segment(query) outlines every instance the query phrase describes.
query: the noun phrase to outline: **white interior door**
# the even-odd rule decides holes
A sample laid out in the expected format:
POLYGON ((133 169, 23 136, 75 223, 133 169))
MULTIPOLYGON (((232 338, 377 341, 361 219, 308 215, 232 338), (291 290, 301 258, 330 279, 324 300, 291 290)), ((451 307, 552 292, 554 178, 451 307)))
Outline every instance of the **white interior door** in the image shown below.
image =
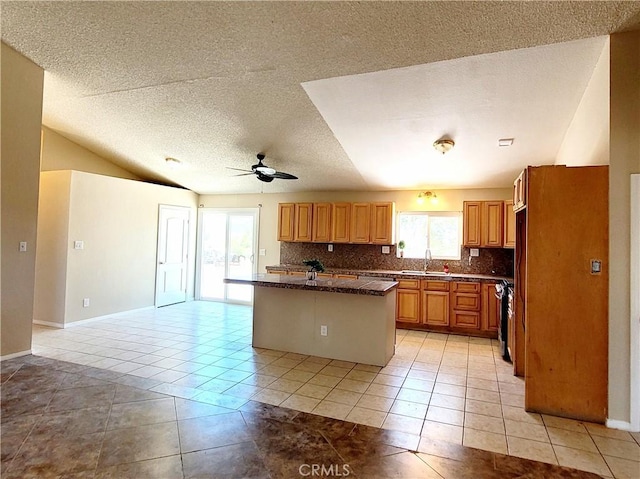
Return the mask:
POLYGON ((229 209, 208 208, 199 210, 199 222, 197 284, 197 295, 198 299, 250 304, 253 298, 253 286, 245 285, 225 284, 222 280, 226 277, 245 277, 257 271, 257 261, 256 254, 258 230, 258 209, 229 209))
POLYGON ((156 307, 159 307, 186 301, 187 289, 188 247, 189 233, 189 219, 190 213, 189 208, 164 205, 159 205, 159 214, 157 261, 156 290, 156 307))

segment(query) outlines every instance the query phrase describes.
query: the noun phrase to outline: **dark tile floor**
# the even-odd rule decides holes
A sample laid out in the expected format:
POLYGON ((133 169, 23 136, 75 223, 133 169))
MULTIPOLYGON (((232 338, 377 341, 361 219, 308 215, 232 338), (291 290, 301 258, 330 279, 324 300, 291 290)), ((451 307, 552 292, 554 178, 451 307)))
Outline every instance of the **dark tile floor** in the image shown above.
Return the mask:
POLYGON ((284 478, 307 477, 401 478, 580 478, 599 477, 589 473, 438 441, 421 441, 419 436, 360 425, 251 401, 236 410, 149 391, 144 379, 36 356, 28 356, 1 362, 1 476, 6 479, 39 478, 81 479, 134 478, 284 478))

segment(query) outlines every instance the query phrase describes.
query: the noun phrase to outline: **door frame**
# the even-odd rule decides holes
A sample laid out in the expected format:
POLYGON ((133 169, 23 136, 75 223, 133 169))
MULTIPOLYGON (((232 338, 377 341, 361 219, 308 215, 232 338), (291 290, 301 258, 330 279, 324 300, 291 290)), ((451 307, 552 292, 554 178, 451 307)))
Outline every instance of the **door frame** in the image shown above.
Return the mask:
POLYGON ((185 297, 183 302, 186 302, 188 298, 189 288, 189 251, 191 219, 191 208, 186 206, 163 204, 158 205, 157 235, 156 258, 155 282, 154 301, 154 307, 158 308, 158 295, 159 291, 158 284, 158 275, 160 260, 160 249, 162 238, 161 232, 162 230, 162 210, 178 210, 187 213, 187 223, 185 231, 185 235, 186 251, 184 259, 185 265, 185 297))
MULTIPOLYGON (((201 293, 201 272, 203 217, 206 212, 218 212, 227 214, 232 213, 250 213, 254 214, 254 235, 252 248, 254 253, 253 273, 257 273, 258 269, 260 221, 260 207, 199 207, 198 212, 196 243, 195 281, 194 296, 196 300, 202 300, 201 293)), ((249 303, 236 301, 229 301, 226 297, 226 286, 225 289, 225 297, 216 301, 232 304, 253 304, 253 298, 249 303)), ((229 232, 227 226, 225 249, 228 244, 229 232)), ((225 268, 227 261, 227 253, 225 250, 225 268)))
POLYGON ((632 431, 640 431, 640 174, 631 174, 631 216, 630 286, 630 377, 631 381, 630 388, 630 422, 632 431))

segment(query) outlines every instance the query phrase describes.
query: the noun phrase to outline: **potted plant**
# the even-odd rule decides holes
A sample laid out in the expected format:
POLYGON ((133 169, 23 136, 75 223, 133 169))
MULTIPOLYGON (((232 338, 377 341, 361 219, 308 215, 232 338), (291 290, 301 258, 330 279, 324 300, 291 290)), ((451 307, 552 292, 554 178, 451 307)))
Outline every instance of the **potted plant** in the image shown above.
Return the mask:
POLYGON ((309 260, 304 260, 303 263, 310 268, 307 272, 307 278, 310 280, 315 280, 317 276, 317 272, 324 272, 325 269, 321 261, 317 259, 313 259, 309 260))
POLYGON ((404 251, 403 251, 406 245, 404 240, 399 240, 397 248, 398 246, 399 254, 400 258, 403 258, 404 254, 404 251))

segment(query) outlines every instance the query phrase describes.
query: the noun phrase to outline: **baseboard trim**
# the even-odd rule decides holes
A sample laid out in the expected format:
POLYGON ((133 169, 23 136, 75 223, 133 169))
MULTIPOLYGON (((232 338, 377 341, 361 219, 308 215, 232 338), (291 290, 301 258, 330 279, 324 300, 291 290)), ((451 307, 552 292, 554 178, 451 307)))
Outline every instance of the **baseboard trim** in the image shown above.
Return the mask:
POLYGON ((15 358, 32 354, 32 353, 31 349, 28 350, 19 352, 6 355, 2 356, 0 356, 0 361, 8 360, 11 359, 15 358))
POLYGON ((60 329, 64 329, 64 324, 51 322, 38 320, 32 320, 33 324, 34 324, 55 328, 60 329))
POLYGON ((611 419, 606 419, 606 426, 609 428, 622 430, 632 432, 638 432, 638 430, 634 428, 631 422, 611 419))
POLYGON ((123 315, 155 309, 155 306, 149 306, 147 307, 139 308, 120 312, 104 315, 66 323, 64 324, 63 328, 73 327, 96 321, 104 319, 118 317, 123 315))

